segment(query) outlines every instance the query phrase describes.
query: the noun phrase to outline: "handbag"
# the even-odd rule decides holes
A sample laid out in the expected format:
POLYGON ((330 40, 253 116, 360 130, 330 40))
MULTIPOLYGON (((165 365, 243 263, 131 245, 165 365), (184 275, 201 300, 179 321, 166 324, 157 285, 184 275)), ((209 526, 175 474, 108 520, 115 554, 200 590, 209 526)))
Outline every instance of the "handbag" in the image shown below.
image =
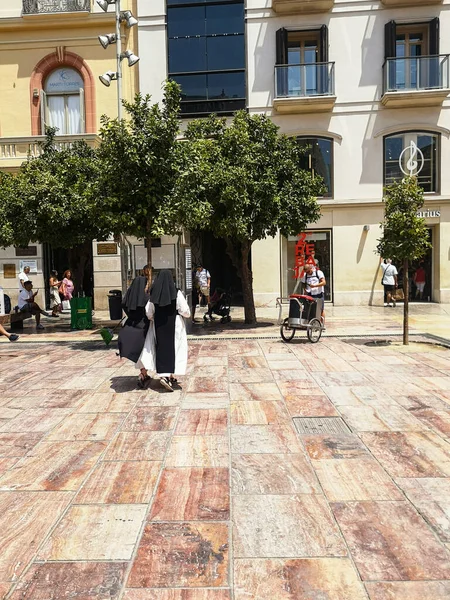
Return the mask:
POLYGON ((403 300, 404 300, 404 294, 403 289, 399 288, 396 288, 394 296, 396 301, 403 300))

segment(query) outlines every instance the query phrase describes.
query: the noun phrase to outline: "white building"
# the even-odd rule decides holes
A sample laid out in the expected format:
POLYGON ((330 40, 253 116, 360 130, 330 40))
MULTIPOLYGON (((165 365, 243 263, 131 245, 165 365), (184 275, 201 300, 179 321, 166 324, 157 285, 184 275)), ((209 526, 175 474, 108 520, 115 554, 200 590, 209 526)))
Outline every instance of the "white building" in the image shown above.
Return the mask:
MULTIPOLYGON (((449 98, 450 3, 410 0, 363 1, 303 0, 245 0, 223 0, 221 6, 210 4, 211 0, 166 0, 139 0, 140 90, 160 100, 162 83, 169 74, 183 85, 184 114, 192 116, 213 110, 224 113, 246 106, 251 113, 268 113, 284 133, 301 138, 309 150, 307 165, 323 176, 330 192, 321 200, 322 217, 318 223, 311 225, 307 239, 314 242, 317 256, 329 282, 327 297, 336 304, 365 304, 382 301, 378 258, 374 252, 383 214, 382 201, 383 185, 402 176, 398 156, 407 147, 401 162, 405 170, 412 142, 419 148, 419 178, 427 194, 424 209, 434 249, 424 260, 428 278, 424 298, 437 302, 450 302, 450 172, 445 169, 450 157, 450 102, 449 98)), ((252 254, 255 295, 258 304, 267 304, 293 290, 294 241, 279 238, 255 243, 252 254)))

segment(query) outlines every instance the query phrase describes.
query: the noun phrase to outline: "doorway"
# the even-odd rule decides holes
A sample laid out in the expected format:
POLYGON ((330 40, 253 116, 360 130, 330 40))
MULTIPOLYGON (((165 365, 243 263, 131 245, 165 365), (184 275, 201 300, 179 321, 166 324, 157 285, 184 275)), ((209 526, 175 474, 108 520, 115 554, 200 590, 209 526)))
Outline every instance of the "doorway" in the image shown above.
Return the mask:
MULTIPOLYGON (((410 262, 408 271, 409 283, 409 300, 412 302, 430 302, 434 301, 433 294, 433 240, 434 236, 433 227, 427 229, 428 235, 428 239, 431 243, 431 247, 421 259, 410 262)), ((400 289, 403 285, 403 269, 400 261, 393 260, 394 265, 399 265, 398 270, 398 285, 400 289)))

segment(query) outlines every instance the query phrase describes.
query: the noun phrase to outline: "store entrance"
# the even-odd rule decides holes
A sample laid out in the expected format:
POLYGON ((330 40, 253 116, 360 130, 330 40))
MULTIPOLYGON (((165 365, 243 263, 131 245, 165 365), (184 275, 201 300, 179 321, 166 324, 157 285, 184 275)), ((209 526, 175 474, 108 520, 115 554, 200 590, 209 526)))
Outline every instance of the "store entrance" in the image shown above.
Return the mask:
MULTIPOLYGON (((433 301, 433 248, 431 247, 423 258, 415 261, 411 261, 408 271, 409 283, 409 300, 412 302, 429 302, 433 301)), ((397 266, 399 274, 398 277, 398 286, 403 288, 403 268, 400 261, 393 259, 393 263, 397 266)), ((428 228, 428 239, 433 247, 433 227, 428 228)))

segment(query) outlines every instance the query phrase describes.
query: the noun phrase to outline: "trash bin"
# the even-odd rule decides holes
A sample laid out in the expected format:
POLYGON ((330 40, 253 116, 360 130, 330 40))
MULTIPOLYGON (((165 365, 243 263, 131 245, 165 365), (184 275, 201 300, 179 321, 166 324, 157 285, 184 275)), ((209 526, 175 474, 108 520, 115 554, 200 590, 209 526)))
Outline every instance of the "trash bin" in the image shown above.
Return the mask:
POLYGON ((123 316, 122 307, 122 294, 121 290, 110 290, 108 296, 109 311, 110 315, 110 320, 121 320, 123 316))
POLYGON ((70 302, 71 306, 71 329, 81 330, 92 329, 92 298, 88 297, 78 297, 76 298, 72 298, 70 302))

